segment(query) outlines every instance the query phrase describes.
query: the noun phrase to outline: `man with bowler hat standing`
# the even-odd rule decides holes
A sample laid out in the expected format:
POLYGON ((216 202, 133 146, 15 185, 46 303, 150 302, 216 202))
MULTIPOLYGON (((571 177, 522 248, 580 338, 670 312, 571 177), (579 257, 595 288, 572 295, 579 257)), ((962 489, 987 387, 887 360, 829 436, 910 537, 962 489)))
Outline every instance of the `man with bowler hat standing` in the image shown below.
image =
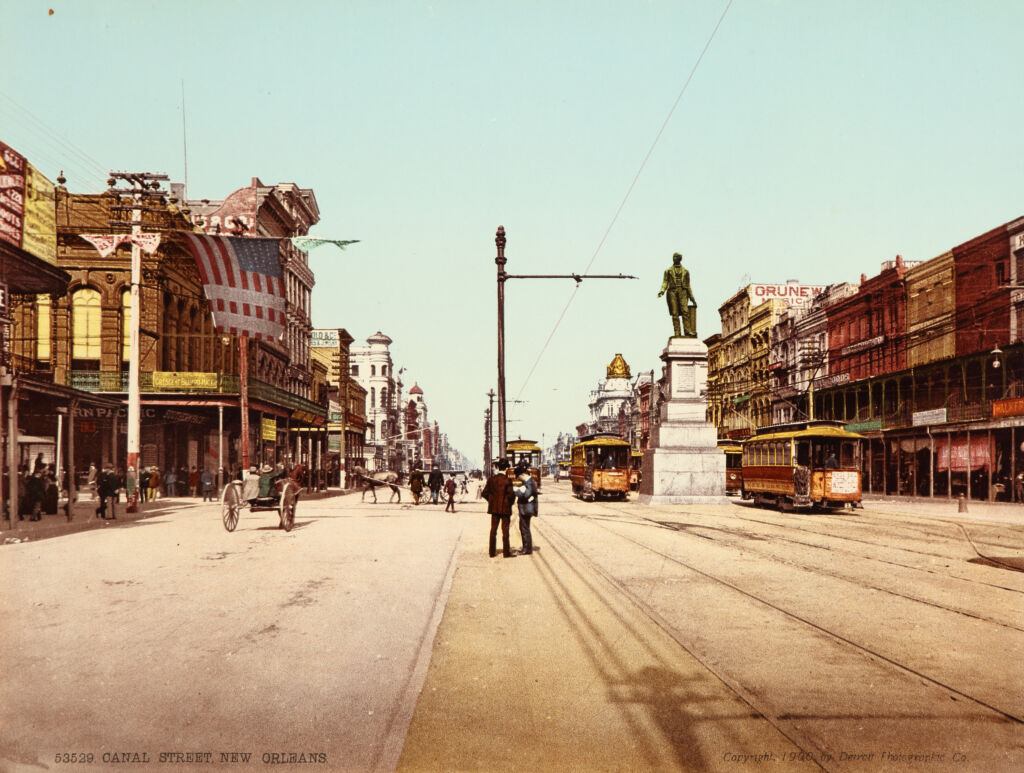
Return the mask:
POLYGON ((497 464, 497 472, 487 480, 481 496, 488 501, 488 512, 491 516, 491 524, 489 538, 489 555, 493 558, 496 554, 496 537, 499 520, 502 528, 503 552, 503 557, 512 557, 509 533, 512 505, 514 501, 513 484, 506 472, 509 466, 507 459, 500 459, 497 464))

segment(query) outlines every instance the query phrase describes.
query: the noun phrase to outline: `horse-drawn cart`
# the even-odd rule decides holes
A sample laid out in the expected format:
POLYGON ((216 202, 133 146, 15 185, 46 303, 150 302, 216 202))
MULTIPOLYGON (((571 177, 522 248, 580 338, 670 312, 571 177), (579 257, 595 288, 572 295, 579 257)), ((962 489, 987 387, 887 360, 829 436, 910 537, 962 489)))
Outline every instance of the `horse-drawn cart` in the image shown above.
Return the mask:
POLYGON ((222 518, 225 529, 230 532, 234 531, 237 525, 241 510, 248 508, 251 512, 278 511, 281 528, 289 532, 294 524, 296 506, 301 489, 298 483, 290 478, 279 478, 271 482, 265 496, 260 496, 260 478, 253 476, 244 481, 231 481, 226 485, 222 494, 222 518))

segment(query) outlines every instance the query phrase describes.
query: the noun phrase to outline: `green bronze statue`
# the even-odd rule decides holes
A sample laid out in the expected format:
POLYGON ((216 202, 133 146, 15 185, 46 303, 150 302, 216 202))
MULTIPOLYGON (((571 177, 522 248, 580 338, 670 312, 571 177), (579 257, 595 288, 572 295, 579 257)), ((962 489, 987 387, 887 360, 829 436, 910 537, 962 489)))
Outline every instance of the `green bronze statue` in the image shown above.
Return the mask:
POLYGON ((664 271, 664 278, 658 297, 667 294, 667 302, 674 329, 674 337, 696 337, 696 313, 697 305, 690 286, 689 273, 682 265, 682 257, 681 253, 674 253, 673 258, 673 265, 664 271), (680 322, 682 318, 682 333, 680 322))

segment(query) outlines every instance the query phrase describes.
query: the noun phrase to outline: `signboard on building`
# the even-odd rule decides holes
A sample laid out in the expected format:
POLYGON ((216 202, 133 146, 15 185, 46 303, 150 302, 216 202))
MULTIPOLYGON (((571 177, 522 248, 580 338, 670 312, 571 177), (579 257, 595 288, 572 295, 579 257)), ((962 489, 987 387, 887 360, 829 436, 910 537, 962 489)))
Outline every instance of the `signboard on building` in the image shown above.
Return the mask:
POLYGON ((995 400, 992 404, 992 417, 995 418, 1024 415, 1024 398, 1011 398, 1009 399, 995 400))
POLYGON ((261 420, 261 439, 265 441, 276 442, 277 436, 277 422, 276 418, 269 418, 263 417, 261 420))
POLYGON ((22 248, 27 252, 51 264, 56 265, 56 212, 54 184, 43 175, 30 163, 26 163, 24 212, 23 219, 23 239, 22 248))
POLYGON ((849 432, 859 433, 877 431, 882 431, 882 419, 868 421, 845 424, 844 429, 849 432))
POLYGON ((199 390, 216 390, 218 386, 218 374, 205 372, 163 372, 157 371, 152 373, 152 384, 154 389, 163 389, 174 391, 194 389, 199 390))
POLYGON ((0 141, 0 239, 21 249, 24 229, 25 191, 26 159, 4 143, 0 141))
POLYGON ((814 297, 826 289, 824 285, 809 286, 790 283, 784 284, 749 284, 749 291, 751 303, 755 305, 770 300, 776 299, 784 301, 789 307, 801 307, 810 305, 814 297))
POLYGON ((337 329, 315 329, 311 331, 311 341, 310 346, 314 348, 329 348, 338 349, 340 345, 339 333, 337 329))
POLYGON ((919 426, 943 423, 947 422, 947 408, 941 408, 932 410, 916 412, 912 413, 912 426, 919 426))

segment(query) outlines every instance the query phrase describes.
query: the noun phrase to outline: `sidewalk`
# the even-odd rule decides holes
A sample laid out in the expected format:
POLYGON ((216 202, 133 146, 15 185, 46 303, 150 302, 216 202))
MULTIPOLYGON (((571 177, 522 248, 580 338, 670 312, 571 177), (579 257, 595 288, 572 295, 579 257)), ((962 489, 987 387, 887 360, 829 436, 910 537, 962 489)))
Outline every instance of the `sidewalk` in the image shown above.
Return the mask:
POLYGON ((916 497, 899 497, 890 495, 866 494, 862 497, 865 509, 897 514, 902 513, 919 516, 929 516, 988 521, 999 523, 1024 526, 1024 504, 1004 502, 993 502, 974 500, 964 500, 962 504, 959 500, 942 497, 928 498, 916 497), (959 511, 962 505, 964 512, 959 511))
MULTIPOLYGON (((156 501, 138 502, 138 513, 127 513, 127 502, 123 500, 114 504, 115 520, 102 520, 96 515, 99 499, 90 500, 88 492, 79 492, 79 500, 71 505, 71 520, 66 517, 63 508, 58 508, 58 514, 43 514, 40 521, 18 520, 12 529, 10 523, 5 519, 0 520, 0 545, 49 538, 138 520, 165 514, 181 508, 202 505, 214 505, 219 507, 219 500, 204 503, 202 497, 181 496, 177 497, 160 497, 156 501)), ((347 492, 336 487, 323 491, 303 491, 299 498, 307 501, 342 495, 347 492)), ((108 503, 108 516, 111 507, 108 503)))

